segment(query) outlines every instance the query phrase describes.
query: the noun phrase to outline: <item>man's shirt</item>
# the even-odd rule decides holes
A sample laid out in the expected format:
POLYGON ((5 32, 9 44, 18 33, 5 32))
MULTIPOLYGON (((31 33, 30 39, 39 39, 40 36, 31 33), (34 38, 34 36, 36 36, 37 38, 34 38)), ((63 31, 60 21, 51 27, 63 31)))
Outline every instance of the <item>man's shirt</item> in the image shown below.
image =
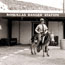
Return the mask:
POLYGON ((47 33, 47 29, 48 29, 46 25, 44 24, 40 24, 36 27, 35 31, 38 33, 42 33, 41 32, 47 33), (44 31, 43 29, 44 27, 44 31))

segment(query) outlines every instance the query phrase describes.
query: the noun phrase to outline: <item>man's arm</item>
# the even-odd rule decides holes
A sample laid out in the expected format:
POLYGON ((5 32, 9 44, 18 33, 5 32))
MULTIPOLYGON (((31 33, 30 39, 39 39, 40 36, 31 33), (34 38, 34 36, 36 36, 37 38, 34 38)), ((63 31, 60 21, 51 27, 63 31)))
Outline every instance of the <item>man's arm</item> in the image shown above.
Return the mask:
POLYGON ((45 33, 49 32, 48 31, 48 27, 45 25, 44 24, 45 29, 45 33))
POLYGON ((45 25, 45 30, 48 30, 48 28, 45 24, 44 27, 45 25))
POLYGON ((36 34, 37 33, 41 33, 39 31, 39 24, 35 29, 36 34))

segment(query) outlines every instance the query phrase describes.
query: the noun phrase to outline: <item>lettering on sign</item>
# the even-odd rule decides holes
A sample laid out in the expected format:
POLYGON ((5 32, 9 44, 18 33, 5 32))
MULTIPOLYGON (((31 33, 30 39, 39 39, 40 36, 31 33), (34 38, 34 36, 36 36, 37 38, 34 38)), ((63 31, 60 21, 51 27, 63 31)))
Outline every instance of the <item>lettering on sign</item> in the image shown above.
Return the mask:
POLYGON ((7 13, 7 16, 26 16, 26 14, 24 12, 23 14, 19 13, 20 14, 14 13, 7 13))
POLYGON ((26 16, 41 16, 43 15, 38 13, 36 14, 29 14, 26 16))
POLYGON ((61 16, 57 13, 52 14, 54 13, 7 13, 6 16, 16 16, 29 17, 58 17, 61 16))
POLYGON ((51 14, 47 13, 49 14, 44 14, 45 17, 48 17, 46 16, 50 17, 53 16, 51 17, 56 17, 54 16, 59 17, 59 14, 51 14))
POLYGON ((36 13, 17 13, 19 14, 15 13, 8 13, 7 16, 29 16, 27 17, 32 16, 30 17, 35 16, 33 17, 38 16, 42 16, 42 14, 36 13))

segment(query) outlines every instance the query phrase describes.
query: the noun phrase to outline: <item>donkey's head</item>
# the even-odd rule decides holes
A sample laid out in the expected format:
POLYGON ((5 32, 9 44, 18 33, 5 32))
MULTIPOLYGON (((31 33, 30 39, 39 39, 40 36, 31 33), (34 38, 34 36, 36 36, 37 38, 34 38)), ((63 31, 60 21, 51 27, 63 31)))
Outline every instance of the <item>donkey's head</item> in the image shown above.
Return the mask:
POLYGON ((38 37, 39 36, 35 35, 33 37, 32 35, 32 39, 31 37, 32 42, 37 43, 38 39, 38 37))

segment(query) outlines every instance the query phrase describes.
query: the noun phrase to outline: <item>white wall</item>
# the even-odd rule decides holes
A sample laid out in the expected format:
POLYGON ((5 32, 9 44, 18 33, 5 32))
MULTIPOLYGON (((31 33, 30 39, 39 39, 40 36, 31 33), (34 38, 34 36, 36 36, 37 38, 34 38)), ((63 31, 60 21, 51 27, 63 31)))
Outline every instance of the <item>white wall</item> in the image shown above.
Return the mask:
POLYGON ((12 22, 12 38, 17 38, 17 42, 22 44, 29 44, 31 38, 31 27, 33 27, 31 26, 31 22, 28 21, 20 21, 20 27, 19 27, 19 21, 14 21, 12 22), (20 28, 20 30, 19 29, 20 28), (19 32, 20 31, 20 32, 19 32))
POLYGON ((48 24, 50 32, 53 32, 55 36, 58 36, 59 37, 59 41, 58 39, 59 42, 59 46, 60 44, 60 40, 63 39, 63 23, 58 21, 52 21, 54 22, 49 21, 49 26, 48 24))
POLYGON ((32 30, 31 29, 32 25, 31 27, 31 22, 25 21, 21 21, 20 24, 20 43, 25 44, 29 44, 31 39, 31 32, 32 30))
POLYGON ((0 18, 0 24, 2 27, 2 29, 0 31, 0 39, 3 38, 7 38, 8 34, 7 25, 7 20, 5 19, 0 18))

